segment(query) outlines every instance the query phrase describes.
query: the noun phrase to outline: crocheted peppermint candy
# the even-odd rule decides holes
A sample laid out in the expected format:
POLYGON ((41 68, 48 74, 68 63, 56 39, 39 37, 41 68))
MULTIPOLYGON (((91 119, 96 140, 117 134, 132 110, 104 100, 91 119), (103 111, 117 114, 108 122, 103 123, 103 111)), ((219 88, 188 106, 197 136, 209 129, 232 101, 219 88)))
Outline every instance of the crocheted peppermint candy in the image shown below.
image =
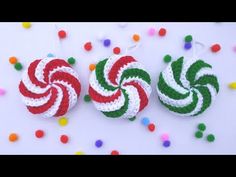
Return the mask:
POLYGON ((219 85, 218 80, 212 70, 212 66, 206 63, 202 60, 194 60, 196 59, 187 60, 182 57, 177 60, 169 63, 165 70, 160 73, 159 80, 157 84, 157 91, 160 102, 167 108, 171 111, 179 115, 184 116, 194 116, 198 115, 202 113, 211 105, 219 91, 219 85))
POLYGON ((151 90, 151 85, 150 87, 151 80, 149 75, 139 63, 131 56, 126 56, 114 55, 109 58, 101 61, 97 63, 96 68, 91 74, 89 84, 89 94, 96 108, 108 117, 115 118, 126 118, 132 120, 134 119, 138 112, 142 111, 146 107, 148 103, 151 90))
POLYGON ((44 117, 55 117, 64 115, 69 110, 75 105, 80 94, 81 86, 77 74, 64 59, 51 58, 39 59, 32 62, 24 73, 21 81, 19 85, 19 90, 22 95, 23 102, 24 102, 30 112, 34 114, 40 114, 44 117))

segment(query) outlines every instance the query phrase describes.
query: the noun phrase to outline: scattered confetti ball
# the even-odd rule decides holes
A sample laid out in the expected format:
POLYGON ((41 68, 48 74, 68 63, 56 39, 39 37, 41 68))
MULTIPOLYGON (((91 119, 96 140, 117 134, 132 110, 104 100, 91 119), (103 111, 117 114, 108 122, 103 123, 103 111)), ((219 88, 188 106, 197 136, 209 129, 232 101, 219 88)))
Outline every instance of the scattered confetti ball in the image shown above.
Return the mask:
POLYGON ((201 124, 198 124, 198 129, 201 131, 205 131, 206 127, 207 126, 203 123, 199 123, 201 124))
POLYGON ((150 28, 148 31, 148 35, 151 36, 155 35, 156 31, 155 28, 150 28))
POLYGON ((153 132, 155 129, 155 125, 152 123, 148 125, 148 127, 149 131, 153 132))
POLYGON ((165 55, 163 59, 165 63, 169 63, 171 60, 172 59, 170 55, 165 55))
POLYGON ((58 35, 60 39, 62 39, 66 37, 67 35, 65 31, 64 30, 60 30, 59 32, 58 30, 58 35))
POLYGON ((92 43, 90 42, 88 42, 84 44, 84 48, 86 51, 90 51, 92 48, 92 43))
POLYGON ((103 41, 103 45, 106 47, 109 47, 111 44, 111 40, 110 39, 106 39, 103 41))
POLYGON ((185 49, 187 50, 191 49, 192 45, 191 42, 186 42, 184 46, 185 49))
POLYGON ((165 133, 161 135, 161 139, 163 142, 169 140, 169 135, 166 133, 165 133))
POLYGON ((102 147, 103 143, 103 141, 102 140, 98 140, 95 142, 95 146, 98 148, 102 147))
POLYGON ((118 53, 119 55, 121 51, 119 47, 115 47, 114 49, 113 47, 113 53, 118 55, 118 53))
POLYGON ((79 151, 75 152, 75 155, 82 155, 86 154, 82 151, 79 151))
POLYGON ((192 41, 193 37, 192 39, 192 35, 187 35, 188 36, 185 36, 184 40, 186 41, 184 42, 188 42, 187 43, 192 41))
POLYGON ((20 71, 20 69, 21 71, 23 67, 21 63, 19 62, 17 62, 14 66, 16 70, 20 71))
POLYGON ((22 22, 22 24, 23 28, 27 29, 31 27, 31 23, 29 22, 22 22))
POLYGON ((134 34, 133 37, 132 37, 135 42, 138 42, 140 40, 140 36, 138 34, 134 34))
POLYGON ((149 118, 145 117, 143 118, 142 118, 141 122, 144 126, 148 126, 150 123, 150 122, 149 118))
POLYGON ((91 71, 95 70, 96 66, 95 64, 90 64, 89 67, 90 72, 91 71))
POLYGON ((74 65, 76 61, 75 58, 71 57, 69 58, 67 59, 69 60, 67 60, 69 64, 74 65))
POLYGON ((214 142, 215 138, 216 137, 212 134, 209 134, 207 137, 207 141, 210 142, 214 142))
POLYGON ((5 95, 6 91, 4 89, 0 88, 0 96, 1 96, 5 95))
POLYGON ((236 89, 236 82, 232 82, 229 84, 229 88, 234 89, 236 89))
POLYGON ((158 33, 160 37, 161 36, 162 37, 166 35, 167 32, 165 28, 161 28, 158 33))
POLYGON ((58 119, 58 122, 60 126, 66 126, 68 123, 68 119, 65 117, 60 117, 62 118, 58 119))
POLYGON ((68 143, 69 139, 70 138, 66 135, 61 135, 60 140, 63 144, 64 144, 68 143))
POLYGON ((219 44, 215 44, 211 46, 211 50, 214 54, 215 53, 221 50, 221 46, 219 44))
POLYGON ((202 138, 203 137, 203 133, 201 131, 197 131, 195 134, 195 137, 198 138, 202 138))
POLYGON ((10 65, 11 64, 16 64, 18 61, 16 57, 13 56, 9 58, 10 65))
POLYGON ((38 130, 35 132, 35 136, 38 138, 40 138, 44 137, 44 131, 42 130, 38 130))
POLYGON ((119 152, 117 150, 113 150, 111 153, 111 155, 119 155, 119 152))
POLYGON ((50 53, 46 56, 49 57, 53 57, 55 56, 51 53, 50 53))
POLYGON ((169 140, 167 140, 163 142, 163 146, 165 147, 169 147, 171 143, 169 140))
POLYGON ((91 100, 91 98, 88 94, 84 96, 84 101, 86 102, 90 102, 91 100))
POLYGON ((11 133, 9 136, 9 140, 10 142, 14 142, 18 140, 19 138, 17 134, 15 133, 11 133))

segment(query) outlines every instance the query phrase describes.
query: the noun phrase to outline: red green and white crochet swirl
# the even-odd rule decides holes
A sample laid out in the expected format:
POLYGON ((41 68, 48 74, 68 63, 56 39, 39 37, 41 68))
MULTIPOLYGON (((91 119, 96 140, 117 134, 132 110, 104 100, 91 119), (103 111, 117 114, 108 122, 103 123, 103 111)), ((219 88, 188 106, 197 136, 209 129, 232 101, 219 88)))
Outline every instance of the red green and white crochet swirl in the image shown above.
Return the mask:
POLYGON ((19 90, 22 95, 23 102, 24 102, 30 112, 34 114, 40 114, 44 117, 55 117, 64 115, 69 110, 75 105, 80 94, 81 86, 77 74, 66 61, 62 59, 52 58, 47 58, 43 59, 38 59, 32 62, 24 73, 21 81, 19 85, 19 90))
POLYGON ((211 104, 214 100, 219 91, 219 85, 218 80, 212 70, 212 66, 206 63, 202 60, 194 60, 196 59, 187 60, 182 57, 177 60, 169 63, 165 70, 160 73, 159 80, 157 84, 157 91, 159 99, 164 106, 171 111, 179 115, 184 116, 196 116, 204 112, 211 104))
POLYGON ((132 119, 136 116, 138 112, 142 111, 148 104, 149 98, 151 91, 151 85, 150 87, 151 80, 149 75, 139 63, 131 56, 126 56, 114 55, 108 59, 105 59, 96 64, 96 68, 91 74, 90 79, 89 94, 96 108, 108 117, 115 118, 125 118, 132 119))

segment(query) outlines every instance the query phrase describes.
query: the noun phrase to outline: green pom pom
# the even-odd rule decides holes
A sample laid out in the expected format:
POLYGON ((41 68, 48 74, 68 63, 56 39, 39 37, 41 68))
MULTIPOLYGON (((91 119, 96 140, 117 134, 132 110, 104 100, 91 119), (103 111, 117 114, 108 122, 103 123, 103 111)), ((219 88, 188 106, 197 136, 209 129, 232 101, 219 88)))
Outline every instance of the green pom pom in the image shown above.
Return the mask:
POLYGON ((85 103, 86 102, 90 102, 91 101, 91 97, 89 95, 85 95, 84 98, 85 103))
POLYGON ((198 138, 202 138, 203 137, 203 133, 201 131, 197 131, 195 134, 195 137, 198 138))
POLYGON ((189 35, 185 36, 185 40, 184 38, 185 42, 191 42, 192 40, 192 35, 189 35))
POLYGON ((204 123, 200 123, 199 125, 198 123, 198 129, 201 131, 205 131, 206 129, 206 125, 204 123))
POLYGON ((128 119, 131 121, 134 121, 136 118, 136 116, 133 117, 128 119))
POLYGON ((171 60, 172 59, 170 55, 165 55, 164 57, 164 61, 165 63, 169 63, 171 60))
POLYGON ((69 64, 73 65, 73 63, 74 65, 76 61, 75 58, 71 57, 69 58, 67 59, 69 60, 67 60, 69 64))
POLYGON ((213 142, 215 140, 215 136, 213 134, 209 134, 207 137, 207 141, 209 142, 213 142))
POLYGON ((21 63, 16 63, 14 66, 17 71, 18 69, 18 71, 22 69, 23 67, 21 63))

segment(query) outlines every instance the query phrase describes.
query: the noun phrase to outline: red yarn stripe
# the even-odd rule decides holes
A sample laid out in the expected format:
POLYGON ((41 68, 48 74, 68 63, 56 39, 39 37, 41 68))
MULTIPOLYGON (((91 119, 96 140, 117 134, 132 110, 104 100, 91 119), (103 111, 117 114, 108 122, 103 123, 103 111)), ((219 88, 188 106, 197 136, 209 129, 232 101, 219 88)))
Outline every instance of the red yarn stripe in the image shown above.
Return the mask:
POLYGON ((132 62, 137 61, 131 56, 126 56, 122 57, 114 63, 111 69, 108 74, 108 78, 111 82, 112 83, 117 85, 116 79, 118 74, 118 71, 127 64, 132 62))
POLYGON ((69 107, 69 95, 67 90, 66 87, 61 84, 57 84, 57 82, 55 85, 59 86, 61 89, 63 93, 63 97, 59 107, 55 115, 53 115, 57 117, 60 116, 64 116, 62 115, 66 114, 67 111, 69 107))
POLYGON ((34 93, 28 90, 22 81, 21 81, 19 85, 19 90, 23 96, 36 99, 48 96, 50 94, 50 90, 49 88, 46 92, 39 94, 34 93))
POLYGON ((110 96, 105 96, 101 95, 95 90, 90 86, 89 87, 89 94, 92 99, 93 100, 100 103, 105 103, 114 101, 116 99, 121 96, 121 91, 120 89, 114 94, 110 96))
POLYGON ((29 78, 33 84, 42 88, 44 88, 48 85, 44 83, 39 81, 35 76, 35 71, 38 64, 41 60, 40 58, 39 60, 35 60, 35 61, 31 63, 28 69, 28 74, 29 78))
POLYGON ((50 82, 54 83, 52 82, 56 80, 67 82, 68 84, 72 84, 71 85, 75 90, 78 96, 80 95, 81 86, 79 80, 77 78, 70 74, 65 72, 55 72, 51 77, 50 82))
POLYGON ((51 90, 51 96, 47 103, 44 104, 44 105, 36 107, 27 106, 28 110, 32 113, 34 114, 38 114, 42 113, 46 111, 53 105, 54 105, 54 103, 56 100, 58 92, 56 88, 52 87, 51 90))
POLYGON ((66 61, 65 61, 61 59, 55 59, 53 60, 49 62, 48 62, 43 70, 44 81, 47 83, 49 82, 49 78, 48 77, 50 72, 57 68, 57 67, 61 67, 63 66, 72 68, 71 67, 66 61))
POLYGON ((137 90, 139 95, 140 101, 140 103, 139 112, 144 109, 145 105, 146 107, 148 103, 148 99, 146 94, 144 90, 137 82, 133 81, 130 82, 126 83, 125 82, 124 86, 129 85, 134 86, 137 90))

